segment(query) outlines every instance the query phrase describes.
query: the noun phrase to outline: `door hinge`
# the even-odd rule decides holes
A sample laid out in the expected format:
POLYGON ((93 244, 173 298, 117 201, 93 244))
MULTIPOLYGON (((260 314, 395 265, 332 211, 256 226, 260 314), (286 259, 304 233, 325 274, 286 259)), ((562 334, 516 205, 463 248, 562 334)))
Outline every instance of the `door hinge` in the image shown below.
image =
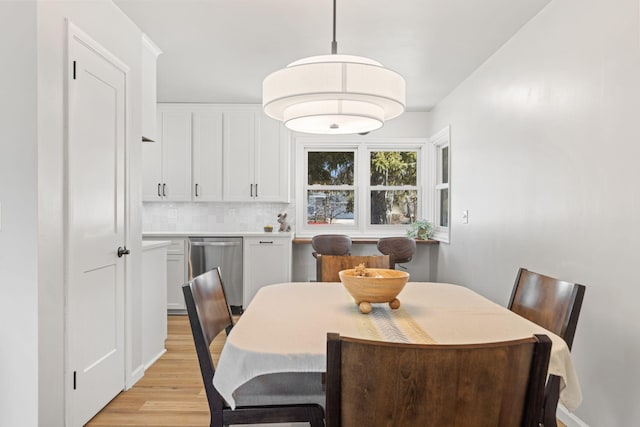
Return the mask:
POLYGON ((74 59, 73 64, 73 78, 75 81, 76 77, 76 62, 74 59))
POLYGON ((76 373, 78 372, 74 371, 73 374, 73 390, 76 390, 76 384, 77 386, 76 379, 76 373))

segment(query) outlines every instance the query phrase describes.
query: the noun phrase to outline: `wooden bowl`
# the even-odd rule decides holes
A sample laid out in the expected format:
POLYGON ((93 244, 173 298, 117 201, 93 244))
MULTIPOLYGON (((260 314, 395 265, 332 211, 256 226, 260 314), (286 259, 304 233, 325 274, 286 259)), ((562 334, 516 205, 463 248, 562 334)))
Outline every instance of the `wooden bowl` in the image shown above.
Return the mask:
POLYGON ((360 311, 365 314, 371 312, 371 303, 388 303, 392 309, 396 309, 400 307, 400 302, 396 297, 402 290, 409 278, 409 273, 397 270, 373 268, 366 268, 369 277, 356 276, 356 269, 350 269, 339 271, 340 280, 359 306, 360 311))

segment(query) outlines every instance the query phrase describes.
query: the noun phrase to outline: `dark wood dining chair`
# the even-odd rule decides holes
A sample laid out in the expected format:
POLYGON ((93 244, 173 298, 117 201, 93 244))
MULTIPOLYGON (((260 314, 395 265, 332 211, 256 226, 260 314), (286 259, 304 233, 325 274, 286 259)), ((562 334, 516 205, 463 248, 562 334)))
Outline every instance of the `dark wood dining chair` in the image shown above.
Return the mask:
POLYGON ((541 409, 545 382, 550 356, 551 340, 545 335, 505 342, 464 345, 424 345, 370 341, 343 337, 329 332, 327 339, 326 427, 394 426, 411 427, 472 426, 512 427, 517 426, 533 427, 538 425, 538 415, 541 409))
POLYGON ((308 422, 311 427, 319 427, 324 426, 324 412, 322 406, 315 404, 297 404, 254 406, 239 406, 234 409, 229 407, 213 385, 213 379, 215 371, 209 347, 214 338, 224 330, 229 333, 233 326, 233 319, 227 302, 222 284, 219 268, 215 268, 195 278, 183 286, 183 291, 199 363, 211 416, 210 427, 222 427, 235 424, 281 423, 308 422))
POLYGON ((415 239, 407 237, 387 237, 381 238, 377 241, 377 249, 383 254, 391 256, 391 262, 394 269, 396 265, 409 262, 416 253, 416 243, 415 239))
MULTIPOLYGON (((567 346, 571 349, 586 288, 580 284, 562 281, 554 278, 530 271, 521 267, 518 272, 508 306, 510 310, 556 334, 565 340, 567 346)), ((560 377, 550 375, 545 392, 545 398, 540 423, 546 427, 557 427, 556 414, 559 397, 560 377)))
POLYGON ((350 255, 352 244, 352 240, 348 235, 338 234, 325 234, 321 235, 317 235, 312 238, 311 243, 313 250, 312 254, 316 259, 318 254, 325 255, 350 255))
POLYGON ((391 259, 389 255, 357 256, 350 256, 322 255, 318 254, 316 258, 317 260, 317 282, 340 282, 339 271, 347 269, 353 269, 358 265, 364 263, 366 268, 382 268, 391 269, 391 259))

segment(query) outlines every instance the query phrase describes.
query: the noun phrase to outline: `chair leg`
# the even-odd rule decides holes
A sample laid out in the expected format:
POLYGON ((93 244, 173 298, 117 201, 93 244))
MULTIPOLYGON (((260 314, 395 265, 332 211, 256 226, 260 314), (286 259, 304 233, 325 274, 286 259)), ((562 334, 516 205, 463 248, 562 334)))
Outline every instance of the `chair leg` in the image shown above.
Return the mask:
POLYGON ((559 394, 560 378, 554 375, 550 375, 545 389, 544 404, 543 403, 542 425, 545 427, 557 427, 557 420, 556 418, 557 406, 559 399, 559 394))

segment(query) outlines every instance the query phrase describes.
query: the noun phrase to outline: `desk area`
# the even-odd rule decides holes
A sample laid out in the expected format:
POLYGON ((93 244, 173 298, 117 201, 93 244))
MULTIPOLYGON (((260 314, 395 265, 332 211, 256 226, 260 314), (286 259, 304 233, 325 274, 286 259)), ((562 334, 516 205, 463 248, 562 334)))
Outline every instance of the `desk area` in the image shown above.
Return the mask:
POLYGON ((399 310, 390 310, 386 304, 376 305, 370 315, 362 315, 340 283, 287 283, 268 286, 259 291, 229 336, 220 358, 214 382, 217 389, 230 405, 234 405, 233 392, 241 385, 260 375, 290 372, 320 373, 326 370, 326 332, 337 332, 344 336, 395 342, 450 344, 467 344, 511 340, 545 333, 553 341, 549 373, 561 377, 561 401, 571 411, 581 403, 582 395, 567 345, 561 338, 464 287, 450 284, 426 282, 409 282, 399 296, 402 304, 399 310), (286 315, 280 315, 285 304, 287 308, 286 315))
MULTIPOLYGON (((352 244, 376 244, 379 239, 377 238, 352 238, 352 244)), ((436 240, 424 240, 416 239, 416 245, 438 245, 440 242, 436 240)), ((311 244, 311 238, 295 237, 292 242, 295 244, 311 244)))
MULTIPOLYGON (((435 240, 416 240, 417 250, 411 262, 404 264, 404 266, 411 275, 411 280, 416 281, 434 281, 437 277, 437 259, 440 242, 435 240)), ((314 281, 316 278, 316 261, 312 254, 311 238, 303 237, 295 237, 292 241, 292 281, 299 282, 314 281)), ((352 237, 352 244, 351 255, 379 255, 380 253, 376 246, 379 238, 371 237, 352 237)))

